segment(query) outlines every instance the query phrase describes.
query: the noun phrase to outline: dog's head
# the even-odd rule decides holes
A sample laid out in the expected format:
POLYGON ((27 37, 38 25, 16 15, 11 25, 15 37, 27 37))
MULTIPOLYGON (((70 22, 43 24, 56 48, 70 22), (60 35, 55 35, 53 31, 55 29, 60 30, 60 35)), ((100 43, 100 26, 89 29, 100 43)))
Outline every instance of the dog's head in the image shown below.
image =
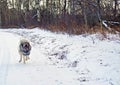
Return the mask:
POLYGON ((19 45, 20 51, 27 55, 28 54, 29 55, 31 50, 31 46, 29 42, 27 40, 23 39, 21 41, 20 39, 20 44, 19 45))

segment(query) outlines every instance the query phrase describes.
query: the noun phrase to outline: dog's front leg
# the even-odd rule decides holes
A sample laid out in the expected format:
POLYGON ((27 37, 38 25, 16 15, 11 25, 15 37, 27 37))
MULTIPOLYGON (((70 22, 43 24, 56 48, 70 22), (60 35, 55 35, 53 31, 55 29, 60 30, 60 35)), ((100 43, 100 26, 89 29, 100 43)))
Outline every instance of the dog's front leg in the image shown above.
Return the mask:
POLYGON ((25 63, 26 60, 26 56, 23 56, 23 61, 25 65, 26 61, 25 63))
POLYGON ((20 57, 19 64, 22 60, 22 54, 20 54, 20 57))
POLYGON ((26 61, 30 59, 29 56, 26 56, 26 61))

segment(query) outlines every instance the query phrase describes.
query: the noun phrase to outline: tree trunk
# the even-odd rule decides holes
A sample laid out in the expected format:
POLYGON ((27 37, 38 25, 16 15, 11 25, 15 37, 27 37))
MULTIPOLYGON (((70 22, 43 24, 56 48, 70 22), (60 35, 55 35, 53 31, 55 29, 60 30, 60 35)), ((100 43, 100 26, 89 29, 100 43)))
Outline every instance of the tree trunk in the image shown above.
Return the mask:
POLYGON ((117 13, 117 0, 114 0, 114 19, 116 17, 117 13))
POLYGON ((66 7, 67 3, 66 5, 66 0, 64 0, 64 2, 63 13, 66 14, 66 7))
POLYGON ((99 21, 101 22, 101 9, 100 4, 100 0, 97 0, 98 12, 97 13, 99 21))
POLYGON ((1 10, 0 12, 0 29, 2 24, 1 17, 1 10))
POLYGON ((83 7, 83 12, 85 24, 85 28, 88 29, 88 24, 86 11, 87 8, 85 0, 83 3, 84 9, 83 7))
POLYGON ((2 16, 1 11, 2 13, 1 5, 2 5, 0 1, 0 28, 2 24, 1 16, 2 18, 1 14, 2 16))

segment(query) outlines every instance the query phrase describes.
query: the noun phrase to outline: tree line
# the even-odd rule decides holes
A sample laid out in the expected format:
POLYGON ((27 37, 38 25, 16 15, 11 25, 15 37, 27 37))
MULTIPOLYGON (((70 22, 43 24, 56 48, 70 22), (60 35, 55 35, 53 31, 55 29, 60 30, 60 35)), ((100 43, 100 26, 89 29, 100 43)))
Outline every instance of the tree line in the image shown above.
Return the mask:
POLYGON ((0 0, 0 26, 3 27, 27 27, 38 26, 43 27, 47 29, 55 29, 56 31, 59 30, 63 30, 68 32, 83 30, 89 28, 91 28, 97 25, 101 25, 99 24, 104 20, 109 21, 120 22, 120 0, 0 0), (83 28, 85 29, 82 29, 83 28))

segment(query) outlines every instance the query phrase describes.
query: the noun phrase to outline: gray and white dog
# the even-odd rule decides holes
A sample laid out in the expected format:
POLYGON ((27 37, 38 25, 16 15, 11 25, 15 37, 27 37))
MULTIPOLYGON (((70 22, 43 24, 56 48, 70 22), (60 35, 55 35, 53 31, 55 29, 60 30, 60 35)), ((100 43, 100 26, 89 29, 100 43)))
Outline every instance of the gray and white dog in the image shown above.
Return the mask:
POLYGON ((19 46, 19 50, 20 58, 19 62, 21 62, 23 58, 23 61, 25 64, 26 62, 26 61, 30 59, 29 57, 31 49, 31 45, 30 44, 26 39, 21 39, 23 40, 20 40, 19 46))

